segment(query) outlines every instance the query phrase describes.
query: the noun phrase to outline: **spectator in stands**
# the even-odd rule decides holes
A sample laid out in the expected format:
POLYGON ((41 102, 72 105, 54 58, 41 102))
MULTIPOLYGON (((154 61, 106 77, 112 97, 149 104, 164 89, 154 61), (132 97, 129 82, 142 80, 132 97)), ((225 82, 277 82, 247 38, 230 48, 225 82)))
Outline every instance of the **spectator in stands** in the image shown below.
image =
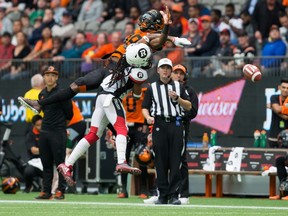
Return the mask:
POLYGON ((199 16, 200 12, 198 6, 194 5, 196 6, 189 6, 188 13, 188 21, 191 17, 192 18, 198 19, 198 30, 201 31, 203 30, 202 25, 201 19, 200 18, 200 14, 199 16))
POLYGON ((242 31, 243 27, 243 23, 242 19, 237 17, 235 14, 235 6, 233 3, 229 3, 225 5, 225 16, 223 19, 223 20, 229 27, 231 35, 230 37, 231 43, 236 44, 237 44, 237 37, 239 34, 240 33, 244 31, 242 31))
MULTIPOLYGON (((206 57, 210 56, 215 55, 216 51, 219 47, 220 46, 219 37, 218 33, 214 31, 211 27, 211 16, 205 15, 201 17, 201 18, 203 29, 201 40, 201 43, 196 46, 195 48, 191 48, 190 52, 194 54, 192 55, 206 57)), ((202 73, 202 69, 206 66, 208 66, 209 62, 207 58, 203 60, 197 60, 193 61, 193 68, 192 77, 198 77, 201 75, 205 75, 202 73)))
MULTIPOLYGON (((62 61, 66 59, 81 58, 82 55, 84 51, 88 48, 92 46, 92 44, 88 42, 86 36, 84 32, 79 31, 76 35, 75 41, 73 44, 72 48, 62 51, 62 53, 60 53, 60 55, 53 57, 53 61, 58 62, 58 61, 62 61)), ((74 71, 78 71, 80 68, 80 63, 78 62, 72 63, 67 61, 65 62, 64 63, 64 67, 63 74, 66 75, 73 74, 74 71)))
MULTIPOLYGON (((285 167, 288 167, 288 155, 285 157, 278 157, 276 160, 277 175, 279 180, 279 186, 283 181, 287 181, 287 171, 285 167)), ((276 200, 280 199, 284 200, 288 200, 288 195, 281 197, 281 195, 277 195, 275 196, 270 196, 269 199, 272 200, 276 200)))
MULTIPOLYGON (((101 16, 102 11, 103 13, 103 4, 102 0, 85 0, 82 5, 81 8, 80 12, 77 19, 77 26, 81 26, 85 27, 88 23, 92 22, 96 22, 101 16)), ((80 29, 84 30, 84 28, 82 28, 80 29)))
POLYGON ((248 32, 243 32, 238 35, 238 45, 233 51, 233 56, 235 60, 235 64, 234 65, 235 69, 242 70, 242 69, 244 65, 249 63, 253 63, 254 59, 254 58, 256 55, 256 51, 254 47, 249 43, 249 37, 247 33, 248 32))
POLYGON ((62 7, 60 3, 61 3, 61 0, 51 0, 50 5, 54 12, 54 19, 57 24, 59 24, 61 22, 62 16, 64 11, 65 11, 67 10, 63 7, 62 7))
POLYGON ((72 13, 68 11, 65 11, 62 13, 61 22, 56 25, 55 24, 52 28, 52 34, 54 38, 55 36, 60 37, 63 41, 63 48, 64 46, 68 40, 70 38, 75 36, 77 32, 76 31, 75 26, 73 23, 72 17, 72 13))
POLYGON ((115 9, 115 16, 113 18, 102 23, 100 27, 101 30, 104 31, 110 32, 114 30, 121 31, 124 29, 125 25, 129 20, 129 18, 125 17, 125 14, 123 8, 119 7, 118 7, 116 8, 115 9))
POLYGON ((32 34, 33 29, 29 21, 29 18, 27 14, 23 14, 21 17, 22 30, 27 36, 32 34))
POLYGON ((191 6, 197 6, 199 9, 199 16, 208 15, 210 15, 210 10, 204 5, 199 3, 198 0, 187 0, 187 4, 188 3, 184 8, 185 12, 184 10, 184 15, 187 19, 188 17, 188 10, 190 7, 191 6))
POLYGON ((248 11, 248 13, 252 16, 253 13, 256 5, 258 1, 259 0, 246 0, 244 4, 242 6, 241 11, 248 11))
POLYGON ((13 54, 15 47, 15 46, 11 44, 11 41, 12 37, 10 33, 6 32, 4 32, 1 38, 0 50, 0 72, 1 76, 5 73, 9 71, 11 65, 10 61, 8 63, 7 60, 10 60, 13 58, 13 54))
MULTIPOLYGON (((24 94, 24 98, 33 99, 37 100, 40 92, 45 86, 44 79, 42 75, 40 74, 36 74, 32 76, 30 80, 31 82, 31 89, 24 94)), ((29 124, 28 128, 29 127, 30 129, 30 124, 32 121, 32 119, 35 115, 35 113, 31 110, 27 108, 25 109, 26 111, 25 122, 29 124)), ((41 116, 43 117, 43 112, 41 112, 40 115, 41 116)))
POLYGON ((44 12, 46 8, 47 5, 46 0, 38 0, 37 3, 37 8, 33 11, 30 13, 29 18, 31 24, 34 25, 35 19, 38 19, 36 18, 42 17, 43 19, 44 15, 44 12))
POLYGON ((240 12, 240 18, 241 18, 243 22, 242 21, 243 25, 243 31, 247 32, 248 35, 251 42, 254 42, 254 32, 253 27, 251 21, 252 17, 251 16, 247 10, 240 12))
POLYGON ((34 60, 38 58, 50 58, 51 56, 51 51, 53 46, 52 39, 52 33, 50 28, 49 27, 45 27, 42 31, 42 39, 38 40, 33 50, 29 54, 29 55, 24 58, 23 61, 29 61, 34 60))
POLYGON ((122 34, 122 36, 121 40, 124 41, 126 37, 134 33, 135 29, 135 24, 131 22, 127 22, 129 23, 126 23, 124 31, 122 34))
POLYGON ((287 47, 288 45, 288 17, 286 13, 280 13, 279 15, 279 19, 281 24, 280 31, 281 37, 283 41, 286 45, 287 47))
POLYGON ((15 20, 13 23, 13 34, 11 43, 15 46, 17 45, 17 40, 16 36, 18 32, 22 32, 22 24, 20 20, 15 20))
POLYGON ((92 44, 88 43, 87 40, 86 36, 84 32, 79 31, 76 35, 75 42, 72 48, 67 50, 64 50, 59 56, 55 56, 53 59, 53 61, 62 61, 66 58, 81 58, 83 52, 88 48, 92 46, 92 44))
POLYGON ((56 36, 57 37, 53 37, 52 40, 52 44, 51 57, 57 56, 61 54, 63 49, 62 42, 61 38, 56 36))
POLYGON ((53 10, 49 8, 48 7, 45 11, 43 21, 40 27, 37 28, 33 30, 31 37, 29 39, 29 44, 31 45, 35 45, 37 41, 41 39, 42 35, 42 30, 47 27, 51 29, 55 24, 54 17, 53 19, 54 14, 53 10))
POLYGON ((25 1, 21 0, 11 0, 13 1, 9 1, 6 8, 7 8, 6 13, 6 17, 12 21, 13 23, 15 20, 19 20, 21 16, 24 11, 26 4, 25 6, 25 1))
POLYGON ((255 34, 254 33, 256 40, 257 38, 258 43, 261 43, 268 38, 269 34, 270 28, 273 24, 279 26, 280 26, 279 17, 279 12, 285 12, 285 11, 282 5, 276 0, 264 0, 262 1, 258 1, 255 7, 252 17, 252 23, 255 34), (265 20, 265 22, 262 21, 265 20))
POLYGON ((272 69, 274 72, 276 68, 277 72, 280 69, 282 60, 284 59, 278 58, 264 58, 266 57, 275 56, 273 57, 283 56, 283 58, 286 54, 286 49, 287 49, 285 44, 282 40, 280 34, 279 27, 276 25, 272 25, 270 28, 269 38, 267 42, 264 45, 262 51, 262 57, 264 57, 261 62, 262 69, 263 69, 262 73, 265 71, 266 73, 270 71, 271 72, 273 71, 269 70, 265 69, 272 69))
POLYGON ((277 137, 279 133, 283 130, 288 128, 288 112, 287 110, 288 108, 284 105, 287 104, 288 88, 288 79, 286 78, 281 78, 279 86, 278 84, 278 89, 280 92, 280 94, 276 94, 271 96, 270 99, 270 103, 267 104, 267 108, 272 110, 271 122, 270 129, 268 133, 268 146, 271 148, 279 148, 278 140, 277 137))
POLYGON ((93 69, 92 60, 92 56, 96 53, 106 44, 108 44, 108 36, 107 34, 103 32, 104 33, 99 33, 95 44, 91 47, 85 50, 82 55, 82 58, 86 59, 84 60, 86 61, 81 64, 81 72, 85 73, 89 72, 93 69))
MULTIPOLYGON (((43 178, 43 166, 41 160, 39 156, 39 146, 38 144, 39 136, 42 124, 42 116, 38 115, 34 115, 32 119, 32 123, 33 127, 29 130, 28 134, 26 135, 25 142, 27 149, 28 155, 29 161, 28 159, 28 164, 25 169, 24 172, 25 187, 24 192, 26 193, 30 193, 33 189, 33 181, 37 181, 36 178, 38 178, 38 182, 39 182, 39 178, 43 178)), ((42 189, 40 188, 36 188, 40 190, 42 189)))
POLYGON ((130 8, 129 21, 130 22, 134 24, 134 26, 136 26, 138 22, 138 20, 141 14, 141 11, 139 7, 135 6, 134 6, 130 8))
MULTIPOLYGON (((214 73, 213 71, 213 76, 227 76, 232 75, 230 74, 234 72, 233 62, 234 64, 233 55, 233 51, 235 47, 235 46, 231 44, 230 39, 230 33, 229 29, 225 28, 225 29, 220 30, 220 47, 217 49, 215 57, 231 57, 231 59, 221 59, 215 58, 213 61, 213 66, 215 69, 214 73)), ((231 74, 234 75, 236 74, 231 74)))
POLYGON ((2 77, 2 79, 14 79, 22 77, 28 76, 29 72, 27 69, 27 65, 21 61, 30 53, 31 50, 30 47, 28 43, 27 36, 22 32, 18 32, 16 35, 17 40, 17 44, 13 52, 13 60, 18 60, 14 62, 9 61, 11 62, 8 63, 12 65, 11 66, 10 73, 7 74, 2 77))
POLYGON ((10 33, 11 35, 13 32, 12 25, 13 27, 11 20, 6 17, 5 16, 6 8, 2 7, 0 7, 0 36, 4 34, 6 32, 10 33))
POLYGON ((187 34, 188 30, 188 23, 187 19, 183 16, 183 10, 182 6, 178 5, 179 4, 174 4, 172 7, 172 19, 173 21, 171 25, 170 24, 169 35, 174 36, 181 37, 179 36, 183 35, 187 34))
MULTIPOLYGON (((105 44, 96 52, 89 58, 94 59, 105 57, 104 56, 113 52, 117 49, 116 48, 120 46, 122 42, 121 39, 121 33, 119 32, 113 32, 111 35, 111 43, 105 44)), ((90 61, 88 56, 84 59, 88 59, 88 63, 90 61)))
POLYGON ((194 50, 197 46, 197 45, 201 43, 201 38, 198 28, 199 30, 198 26, 199 22, 197 18, 190 18, 188 22, 188 32, 185 36, 184 34, 183 37, 188 39, 191 43, 191 45, 185 47, 184 50, 185 56, 195 56, 195 54, 194 50))
POLYGON ((228 30, 230 29, 229 25, 228 25, 224 22, 223 22, 222 18, 222 14, 220 10, 216 9, 212 9, 211 12, 211 25, 213 30, 214 30, 218 33, 220 33, 220 29, 228 29, 228 30))

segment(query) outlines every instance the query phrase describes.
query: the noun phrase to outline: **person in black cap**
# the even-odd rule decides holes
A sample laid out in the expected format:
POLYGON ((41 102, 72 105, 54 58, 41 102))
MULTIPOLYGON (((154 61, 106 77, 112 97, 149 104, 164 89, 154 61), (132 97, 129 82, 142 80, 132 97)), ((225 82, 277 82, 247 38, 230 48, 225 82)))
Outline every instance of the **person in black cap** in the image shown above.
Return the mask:
MULTIPOLYGON (((39 137, 39 149, 41 161, 43 165, 43 189, 39 196, 35 199, 51 199, 52 197, 51 191, 53 175, 54 166, 57 166, 65 161, 66 149, 67 138, 66 127, 67 120, 71 120, 73 116, 72 101, 67 99, 66 101, 60 102, 54 104, 48 105, 42 107, 44 114, 41 131, 39 137)), ((57 83, 59 72, 51 65, 44 73, 43 75, 46 86, 39 94, 39 98, 47 98, 51 96, 60 91, 59 85, 57 83)), ((54 196, 54 199, 64 199, 64 194, 66 187, 66 183, 62 175, 59 175, 59 179, 58 186, 57 190, 54 196)))

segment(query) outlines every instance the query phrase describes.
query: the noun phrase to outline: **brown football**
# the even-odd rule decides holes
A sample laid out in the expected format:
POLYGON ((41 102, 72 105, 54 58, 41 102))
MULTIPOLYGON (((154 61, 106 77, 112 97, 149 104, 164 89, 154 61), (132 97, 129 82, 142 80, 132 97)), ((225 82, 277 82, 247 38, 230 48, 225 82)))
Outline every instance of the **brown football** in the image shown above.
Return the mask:
POLYGON ((250 64, 245 64, 243 68, 243 72, 245 79, 249 80, 253 82, 260 81, 262 78, 262 74, 258 67, 254 65, 250 64))

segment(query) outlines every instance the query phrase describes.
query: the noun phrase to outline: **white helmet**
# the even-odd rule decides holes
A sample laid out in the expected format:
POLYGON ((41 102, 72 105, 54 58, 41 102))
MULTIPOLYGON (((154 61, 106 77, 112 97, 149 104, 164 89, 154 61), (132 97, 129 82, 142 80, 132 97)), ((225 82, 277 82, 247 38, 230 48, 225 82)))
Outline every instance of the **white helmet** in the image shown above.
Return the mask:
POLYGON ((151 54, 151 50, 146 44, 142 43, 132 43, 134 44, 130 44, 126 49, 126 59, 127 63, 133 67, 138 67, 138 68, 142 67, 146 67, 149 66, 150 62, 151 54))

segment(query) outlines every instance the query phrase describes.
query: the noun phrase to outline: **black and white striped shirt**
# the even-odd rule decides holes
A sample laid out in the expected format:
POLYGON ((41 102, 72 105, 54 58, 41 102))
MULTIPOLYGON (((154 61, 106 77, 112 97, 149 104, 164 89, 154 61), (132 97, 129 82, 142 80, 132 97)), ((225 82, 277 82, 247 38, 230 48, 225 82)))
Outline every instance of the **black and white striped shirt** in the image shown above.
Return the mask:
POLYGON ((170 80, 166 85, 162 81, 158 80, 158 81, 152 83, 148 88, 145 94, 144 100, 142 104, 142 108, 150 110, 151 116, 173 117, 182 116, 184 115, 184 109, 180 106, 178 102, 171 99, 168 94, 168 91, 171 90, 175 91, 181 98, 185 100, 189 100, 189 97, 187 92, 183 86, 177 81, 170 80))

